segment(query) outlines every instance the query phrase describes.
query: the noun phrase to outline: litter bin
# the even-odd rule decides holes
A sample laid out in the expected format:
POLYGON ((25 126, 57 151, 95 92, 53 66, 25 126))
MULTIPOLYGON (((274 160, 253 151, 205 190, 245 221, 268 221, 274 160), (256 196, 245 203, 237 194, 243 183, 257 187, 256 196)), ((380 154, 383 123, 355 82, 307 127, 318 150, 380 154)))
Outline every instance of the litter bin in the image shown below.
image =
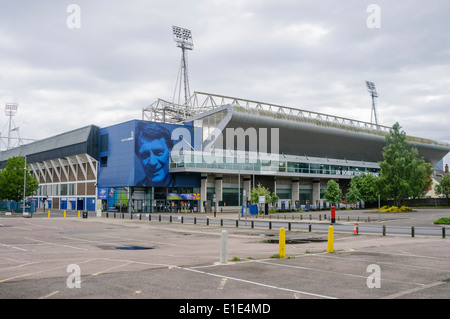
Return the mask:
POLYGON ((83 218, 88 218, 88 211, 83 211, 83 218))

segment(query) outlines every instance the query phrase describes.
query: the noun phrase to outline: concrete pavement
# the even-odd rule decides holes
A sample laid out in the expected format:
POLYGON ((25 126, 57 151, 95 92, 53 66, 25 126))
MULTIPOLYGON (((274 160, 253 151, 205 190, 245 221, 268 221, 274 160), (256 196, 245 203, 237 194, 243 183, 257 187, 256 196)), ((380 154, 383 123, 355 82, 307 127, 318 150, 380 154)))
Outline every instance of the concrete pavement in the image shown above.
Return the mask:
POLYGON ((109 219, 90 216, 86 218, 0 218, 0 298, 61 298, 166 298, 185 299, 212 298, 227 299, 254 298, 268 300, 279 298, 288 299, 318 299, 341 298, 347 299, 382 298, 450 298, 447 281, 450 277, 450 252, 448 248, 448 239, 424 237, 391 236, 335 234, 335 253, 326 253, 326 232, 286 232, 286 238, 309 239, 304 242, 286 245, 287 259, 270 258, 278 253, 278 244, 269 241, 278 237, 278 229, 255 229, 185 224, 143 220, 109 219), (223 229, 228 231, 228 264, 220 264, 220 236, 223 229), (68 280, 76 280, 76 272, 68 272, 69 265, 77 265, 80 270, 79 276, 80 288, 68 288, 68 280), (381 288, 368 288, 375 281, 375 275, 380 276, 381 288), (370 265, 377 265, 380 272, 368 271, 370 265))

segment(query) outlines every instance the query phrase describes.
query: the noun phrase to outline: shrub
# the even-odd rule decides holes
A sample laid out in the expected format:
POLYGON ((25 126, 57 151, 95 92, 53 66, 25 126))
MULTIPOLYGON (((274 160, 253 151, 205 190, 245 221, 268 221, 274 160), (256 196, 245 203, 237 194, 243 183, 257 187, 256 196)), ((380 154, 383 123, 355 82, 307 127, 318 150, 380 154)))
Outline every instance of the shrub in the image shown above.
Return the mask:
POLYGON ((401 206, 400 208, 396 206, 390 206, 392 207, 386 206, 382 206, 380 210, 382 212, 394 213, 399 212, 408 212, 413 210, 410 207, 406 206, 401 206))
POLYGON ((450 224, 450 218, 446 217, 441 217, 443 218, 440 218, 435 221, 434 220, 434 224, 450 224))

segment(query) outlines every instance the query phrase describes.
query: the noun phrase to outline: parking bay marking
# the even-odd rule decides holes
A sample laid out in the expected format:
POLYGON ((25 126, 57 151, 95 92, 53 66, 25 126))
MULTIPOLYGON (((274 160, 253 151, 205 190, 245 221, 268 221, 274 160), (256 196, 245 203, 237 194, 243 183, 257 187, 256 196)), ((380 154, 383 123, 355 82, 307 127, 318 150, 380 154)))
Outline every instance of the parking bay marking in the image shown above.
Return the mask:
POLYGON ((263 287, 268 288, 280 290, 288 292, 296 293, 306 295, 313 296, 321 298, 330 299, 338 299, 334 297, 317 294, 291 289, 269 285, 257 282, 247 280, 228 276, 224 276, 222 275, 209 273, 202 271, 194 269, 186 268, 182 268, 185 270, 202 274, 226 279, 240 282, 263 287))

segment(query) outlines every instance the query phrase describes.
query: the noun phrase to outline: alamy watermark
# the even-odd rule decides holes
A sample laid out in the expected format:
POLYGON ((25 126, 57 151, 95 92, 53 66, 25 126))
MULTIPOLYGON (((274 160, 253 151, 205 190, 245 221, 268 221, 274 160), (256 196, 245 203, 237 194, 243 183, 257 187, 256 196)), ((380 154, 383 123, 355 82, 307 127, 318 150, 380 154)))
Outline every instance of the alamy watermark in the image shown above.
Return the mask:
POLYGON ((381 288, 381 270, 378 264, 370 264, 365 271, 372 274, 367 277, 366 284, 369 289, 376 288, 381 288))
POLYGON ((81 28, 81 9, 79 5, 77 4, 71 4, 67 6, 66 11, 66 12, 71 14, 66 18, 66 24, 69 29, 77 29, 81 28))
POLYGON ((366 12, 371 13, 368 17, 366 21, 366 24, 369 29, 377 28, 381 28, 381 8, 379 5, 375 4, 371 4, 367 7, 366 12))
POLYGON ((67 287, 71 289, 74 288, 81 288, 81 269, 79 265, 75 264, 69 264, 66 271, 71 273, 68 277, 66 281, 66 283, 67 287))
POLYGON ((257 163, 258 161, 264 164, 278 165, 279 157, 279 128, 257 128, 250 127, 244 130, 242 127, 224 129, 224 135, 219 128, 214 128, 207 138, 203 142, 201 136, 194 136, 198 134, 196 130, 192 135, 188 128, 179 127, 172 131, 171 138, 174 143, 171 154, 171 158, 174 163, 205 163, 209 164, 216 163, 220 164, 225 163, 257 163), (188 152, 198 152, 202 156, 183 156, 186 154, 192 154, 188 152))

